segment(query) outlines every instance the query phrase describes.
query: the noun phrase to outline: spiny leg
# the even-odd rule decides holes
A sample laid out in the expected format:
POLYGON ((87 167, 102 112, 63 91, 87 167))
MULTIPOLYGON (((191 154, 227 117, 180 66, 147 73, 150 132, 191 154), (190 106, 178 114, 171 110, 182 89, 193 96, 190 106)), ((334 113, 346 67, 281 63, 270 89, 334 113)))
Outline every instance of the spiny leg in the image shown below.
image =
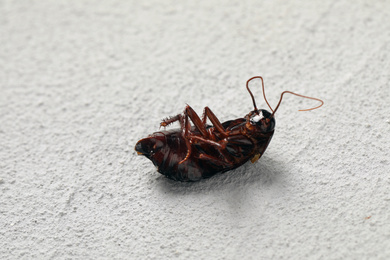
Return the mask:
POLYGON ((190 118, 194 125, 197 129, 202 135, 203 137, 207 138, 208 134, 205 125, 194 110, 188 105, 187 105, 183 113, 184 114, 179 114, 175 116, 169 118, 163 119, 161 123, 160 122, 160 127, 165 127, 171 124, 176 121, 180 121, 181 129, 183 130, 186 128, 185 132, 187 137, 189 131, 190 125, 186 122, 188 122, 188 117, 190 118))
POLYGON ((216 129, 220 132, 223 137, 227 137, 228 135, 226 131, 222 125, 219 120, 211 110, 210 108, 206 106, 203 113, 202 120, 203 125, 206 125, 207 119, 208 118, 216 129))
POLYGON ((189 119, 192 121, 196 129, 200 132, 203 137, 207 138, 208 136, 207 130, 205 126, 195 111, 188 105, 187 105, 185 109, 182 117, 180 117, 181 122, 181 127, 183 136, 186 142, 187 149, 187 153, 184 159, 178 163, 180 164, 187 160, 190 156, 192 151, 190 140, 192 137, 190 133, 191 123, 190 125, 189 119), (181 119, 184 117, 184 120, 181 119))
POLYGON ((161 123, 160 122, 160 127, 166 127, 174 122, 178 121, 181 122, 182 120, 182 116, 183 115, 179 114, 178 115, 171 117, 163 119, 161 123))
POLYGON ((209 136, 205 125, 200 118, 196 112, 188 105, 187 105, 185 109, 184 114, 185 117, 189 117, 193 123, 195 127, 201 134, 204 138, 208 138, 208 136, 209 136))
POLYGON ((178 163, 181 164, 188 159, 191 154, 192 149, 191 146, 190 140, 188 139, 189 133, 189 129, 190 131, 191 126, 188 119, 188 116, 185 111, 184 112, 184 122, 181 123, 182 134, 184 138, 186 144, 187 150, 187 152, 185 158, 178 163))
POLYGON ((165 127, 177 121, 179 121, 181 130, 182 130, 182 134, 186 143, 187 151, 185 158, 179 162, 179 164, 183 163, 186 159, 187 160, 191 153, 191 145, 187 137, 191 126, 188 120, 188 116, 187 115, 186 110, 184 110, 183 114, 179 114, 175 116, 163 119, 161 123, 160 122, 160 127, 165 127))
MULTIPOLYGON (((209 107, 205 107, 203 115, 201 120, 195 111, 191 108, 188 104, 184 112, 185 123, 184 135, 187 144, 188 150, 186 157, 179 163, 181 163, 188 159, 191 153, 191 145, 189 140, 196 139, 204 143, 214 146, 223 157, 226 164, 233 164, 227 159, 228 157, 225 151, 225 145, 211 140, 209 134, 207 130, 206 125, 207 118, 209 118, 212 124, 223 137, 227 137, 228 134, 222 125, 219 120, 211 110, 209 107), (188 116, 194 124, 194 125, 198 130, 201 133, 202 137, 198 136, 194 136, 190 135, 189 130, 190 125, 188 123, 188 116)), ((219 160, 216 157, 215 160, 219 160)))
POLYGON ((198 157, 201 158, 209 158, 209 159, 214 161, 217 160, 224 164, 229 166, 233 165, 233 161, 232 163, 228 158, 230 158, 225 149, 226 147, 226 143, 223 142, 221 143, 203 138, 198 136, 192 136, 191 139, 195 139, 201 142, 197 142, 200 143, 207 144, 212 146, 219 152, 223 159, 224 160, 222 160, 218 158, 207 155, 202 154, 198 157))
POLYGON ((191 139, 195 139, 201 142, 201 143, 205 143, 206 144, 211 145, 219 149, 224 149, 225 147, 225 145, 212 140, 205 139, 201 137, 197 136, 191 136, 191 139))
POLYGON ((211 144, 215 146, 219 146, 219 150, 222 154, 222 149, 225 149, 219 143, 206 139, 209 138, 209 134, 206 128, 206 121, 208 117, 217 130, 224 136, 227 136, 227 133, 218 119, 211 110, 207 107, 205 107, 202 121, 195 111, 188 105, 187 105, 183 113, 167 119, 163 119, 165 120, 159 125, 164 127, 176 121, 179 121, 181 126, 183 136, 186 142, 187 149, 187 153, 184 159, 178 163, 180 164, 187 160, 190 157, 192 148, 191 149, 191 144, 190 139, 194 138, 195 139, 199 139, 207 143, 211 144), (193 136, 190 134, 190 130, 191 126, 189 122, 189 118, 192 121, 195 127, 200 133, 203 137, 193 136))
POLYGON ((233 163, 211 156, 204 154, 202 154, 198 157, 203 160, 208 161, 216 165, 223 167, 232 167, 233 165, 233 163))

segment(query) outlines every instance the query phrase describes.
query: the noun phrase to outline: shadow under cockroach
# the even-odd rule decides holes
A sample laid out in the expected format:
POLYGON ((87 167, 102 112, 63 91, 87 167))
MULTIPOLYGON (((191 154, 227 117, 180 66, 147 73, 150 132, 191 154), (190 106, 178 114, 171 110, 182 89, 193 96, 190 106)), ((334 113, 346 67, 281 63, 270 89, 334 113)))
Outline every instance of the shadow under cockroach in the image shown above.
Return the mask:
POLYGON ((283 179, 284 174, 287 170, 287 167, 282 159, 278 160, 265 155, 265 160, 255 166, 254 166, 249 162, 240 167, 229 172, 229 174, 220 173, 208 179, 203 179, 196 182, 178 182, 161 175, 157 177, 156 187, 165 193, 181 195, 197 193, 203 193, 211 191, 220 191, 240 189, 240 187, 254 185, 260 187, 267 187, 279 182, 283 179))

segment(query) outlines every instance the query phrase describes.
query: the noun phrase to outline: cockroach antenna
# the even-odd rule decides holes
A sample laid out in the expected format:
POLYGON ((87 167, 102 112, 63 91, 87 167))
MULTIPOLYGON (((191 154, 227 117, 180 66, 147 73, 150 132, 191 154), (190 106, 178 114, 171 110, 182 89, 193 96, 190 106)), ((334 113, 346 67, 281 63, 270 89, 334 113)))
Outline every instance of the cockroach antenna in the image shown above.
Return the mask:
POLYGON ((324 103, 322 100, 317 98, 306 96, 289 91, 286 91, 282 92, 280 99, 276 107, 271 116, 273 116, 276 112, 280 105, 284 94, 292 94, 301 97, 309 99, 316 100, 320 102, 321 102, 321 104, 315 107, 307 109, 301 109, 298 111, 308 111, 316 109, 321 107, 324 103))
POLYGON ((254 106, 254 110, 257 114, 258 108, 257 110, 255 99, 252 93, 249 88, 249 82, 254 79, 257 78, 261 79, 262 83, 262 90, 264 99, 271 111, 273 112, 273 110, 268 102, 266 98, 265 92, 264 81, 262 77, 260 76, 256 76, 249 79, 246 84, 246 87, 252 99, 252 101, 254 106))

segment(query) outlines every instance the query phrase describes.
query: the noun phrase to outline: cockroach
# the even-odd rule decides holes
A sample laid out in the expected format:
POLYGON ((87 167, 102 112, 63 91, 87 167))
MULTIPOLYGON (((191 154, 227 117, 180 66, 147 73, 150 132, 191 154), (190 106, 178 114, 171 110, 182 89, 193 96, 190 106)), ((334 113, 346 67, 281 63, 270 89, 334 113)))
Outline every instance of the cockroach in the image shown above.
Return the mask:
POLYGON ((209 107, 205 107, 202 118, 187 104, 183 113, 162 120, 160 127, 164 127, 164 131, 158 131, 137 142, 135 149, 139 155, 143 155, 150 159, 157 168, 158 172, 176 181, 197 181, 203 178, 208 178, 219 172, 225 172, 237 168, 250 160, 253 164, 263 155, 274 134, 275 122, 274 116, 280 105, 284 94, 292 94, 301 97, 316 100, 322 103, 318 106, 313 108, 300 110, 298 111, 309 111, 320 107, 324 104, 322 100, 288 91, 282 92, 277 106, 273 110, 265 97, 264 82, 262 76, 254 76, 247 81, 246 86, 253 102, 254 110, 242 118, 231 120, 221 123, 209 107), (271 111, 257 108, 254 96, 249 88, 249 82, 256 78, 261 79, 264 99, 271 111), (166 131, 165 127, 177 121, 180 123, 180 128, 166 131), (212 124, 207 124, 207 118, 212 124))

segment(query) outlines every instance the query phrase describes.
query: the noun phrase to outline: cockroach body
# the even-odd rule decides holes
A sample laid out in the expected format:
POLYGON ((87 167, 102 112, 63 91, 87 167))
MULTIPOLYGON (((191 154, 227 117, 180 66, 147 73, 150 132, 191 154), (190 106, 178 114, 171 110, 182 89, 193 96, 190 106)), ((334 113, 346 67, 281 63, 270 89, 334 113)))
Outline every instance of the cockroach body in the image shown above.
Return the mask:
POLYGON ((283 95, 287 93, 306 98, 317 100, 321 102, 320 106, 299 111, 313 110, 322 106, 323 101, 319 99, 305 96, 288 91, 282 93, 278 104, 273 111, 265 96, 263 77, 257 76, 249 79, 246 84, 247 89, 252 99, 254 110, 244 117, 222 123, 218 119, 208 107, 204 108, 202 120, 193 109, 187 105, 183 113, 163 120, 160 125, 165 127, 176 121, 180 123, 180 129, 158 131, 148 137, 138 141, 135 148, 138 154, 143 155, 152 161, 160 173, 176 181, 197 181, 203 178, 208 178, 219 172, 225 172, 238 167, 250 160, 253 164, 263 155, 274 133, 275 123, 274 115, 282 100, 283 95), (257 109, 254 97, 249 88, 249 82, 256 78, 261 79, 264 99, 272 112, 262 109, 257 109), (207 124, 207 117, 212 124, 207 124), (190 125, 190 119, 194 125, 190 125))

